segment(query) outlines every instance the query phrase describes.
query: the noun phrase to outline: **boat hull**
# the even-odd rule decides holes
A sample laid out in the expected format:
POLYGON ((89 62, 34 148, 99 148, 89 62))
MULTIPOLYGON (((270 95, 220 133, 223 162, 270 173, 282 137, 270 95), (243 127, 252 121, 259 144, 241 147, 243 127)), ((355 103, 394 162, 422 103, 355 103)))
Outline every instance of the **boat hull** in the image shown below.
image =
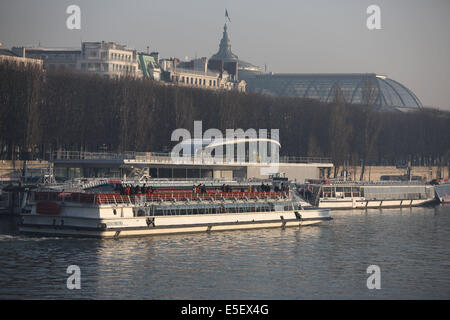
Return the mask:
POLYGON ((27 215, 22 215, 22 223, 19 227, 19 231, 25 234, 32 235, 82 237, 109 238, 135 237, 171 234, 193 233, 270 228, 276 228, 297 227, 311 225, 332 219, 328 210, 306 210, 295 212, 291 211, 259 213, 222 214, 187 216, 152 216, 124 219, 80 219, 76 217, 54 217, 27 215))
POLYGON ((396 208, 418 206, 424 205, 432 202, 436 199, 426 199, 404 200, 372 200, 350 199, 345 199, 341 200, 320 200, 317 208, 338 209, 358 209, 381 208, 396 208))

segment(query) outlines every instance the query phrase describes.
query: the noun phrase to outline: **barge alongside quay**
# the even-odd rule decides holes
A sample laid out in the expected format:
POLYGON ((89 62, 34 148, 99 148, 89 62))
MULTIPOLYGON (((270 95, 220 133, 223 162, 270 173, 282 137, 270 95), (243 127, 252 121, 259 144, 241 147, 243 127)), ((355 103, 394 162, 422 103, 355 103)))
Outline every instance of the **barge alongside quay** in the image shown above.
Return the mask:
POLYGON ((159 184, 152 180, 152 187, 147 183, 127 183, 119 181, 110 181, 109 183, 82 191, 70 192, 59 190, 34 191, 29 201, 29 211, 21 214, 20 232, 27 234, 113 238, 136 236, 246 229, 296 227, 315 224, 331 219, 329 210, 306 208, 302 208, 299 203, 290 197, 290 191, 287 186, 265 185, 258 186, 252 182, 226 185, 221 182, 212 182, 194 187, 185 182, 167 182, 159 184))
POLYGON ((313 181, 298 186, 297 193, 304 201, 308 202, 311 206, 319 208, 340 209, 392 208, 399 207, 419 206, 435 201, 435 191, 433 186, 422 183, 410 182, 359 182, 348 182, 324 180, 318 181, 313 181))

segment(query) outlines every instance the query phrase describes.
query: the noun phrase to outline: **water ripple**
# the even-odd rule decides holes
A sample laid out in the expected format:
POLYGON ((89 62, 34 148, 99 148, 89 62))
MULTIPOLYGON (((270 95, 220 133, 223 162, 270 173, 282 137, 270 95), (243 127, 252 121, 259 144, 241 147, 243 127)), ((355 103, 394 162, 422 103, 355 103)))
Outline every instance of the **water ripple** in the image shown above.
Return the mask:
POLYGON ((0 234, 0 298, 37 299, 266 299, 338 298, 389 299, 393 298, 450 299, 450 249, 448 242, 450 227, 450 206, 433 208, 393 209, 335 212, 333 221, 317 226, 297 228, 221 232, 206 234, 179 235, 132 239, 108 240, 53 238, 33 238, 0 234), (366 288, 366 268, 372 264, 380 265, 382 289, 373 291, 366 288), (67 275, 66 270, 69 265, 78 265, 81 270, 81 290, 68 290, 66 286, 67 275))

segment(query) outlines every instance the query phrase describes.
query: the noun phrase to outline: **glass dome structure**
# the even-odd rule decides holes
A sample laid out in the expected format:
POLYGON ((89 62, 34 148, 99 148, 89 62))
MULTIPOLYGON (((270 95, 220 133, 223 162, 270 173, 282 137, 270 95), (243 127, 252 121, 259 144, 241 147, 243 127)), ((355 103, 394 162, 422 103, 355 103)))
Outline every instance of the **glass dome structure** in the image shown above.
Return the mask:
POLYGON ((385 108, 423 108, 422 104, 415 94, 410 90, 400 83, 385 76, 373 74, 268 74, 257 73, 239 77, 247 82, 247 91, 267 94, 275 96, 294 97, 299 97, 315 99, 325 102, 333 102, 335 90, 339 88, 343 95, 347 103, 358 104, 367 104, 384 109, 385 108))

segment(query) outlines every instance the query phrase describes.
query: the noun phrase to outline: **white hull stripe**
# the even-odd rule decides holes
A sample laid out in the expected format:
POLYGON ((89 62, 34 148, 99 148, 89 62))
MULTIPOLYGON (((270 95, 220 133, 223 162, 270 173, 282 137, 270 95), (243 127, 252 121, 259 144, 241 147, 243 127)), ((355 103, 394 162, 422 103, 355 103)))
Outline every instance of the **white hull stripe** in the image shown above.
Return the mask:
POLYGON ((276 220, 276 222, 271 221, 257 222, 246 222, 230 224, 200 225, 186 226, 180 227, 180 226, 140 228, 125 228, 120 230, 114 229, 101 230, 97 229, 61 227, 53 228, 55 227, 41 226, 23 225, 19 227, 19 231, 26 234, 65 236, 86 237, 113 238, 132 236, 159 235, 168 234, 191 233, 202 232, 250 229, 271 228, 298 227, 320 223, 325 220, 330 220, 333 218, 312 218, 303 220, 276 220))

